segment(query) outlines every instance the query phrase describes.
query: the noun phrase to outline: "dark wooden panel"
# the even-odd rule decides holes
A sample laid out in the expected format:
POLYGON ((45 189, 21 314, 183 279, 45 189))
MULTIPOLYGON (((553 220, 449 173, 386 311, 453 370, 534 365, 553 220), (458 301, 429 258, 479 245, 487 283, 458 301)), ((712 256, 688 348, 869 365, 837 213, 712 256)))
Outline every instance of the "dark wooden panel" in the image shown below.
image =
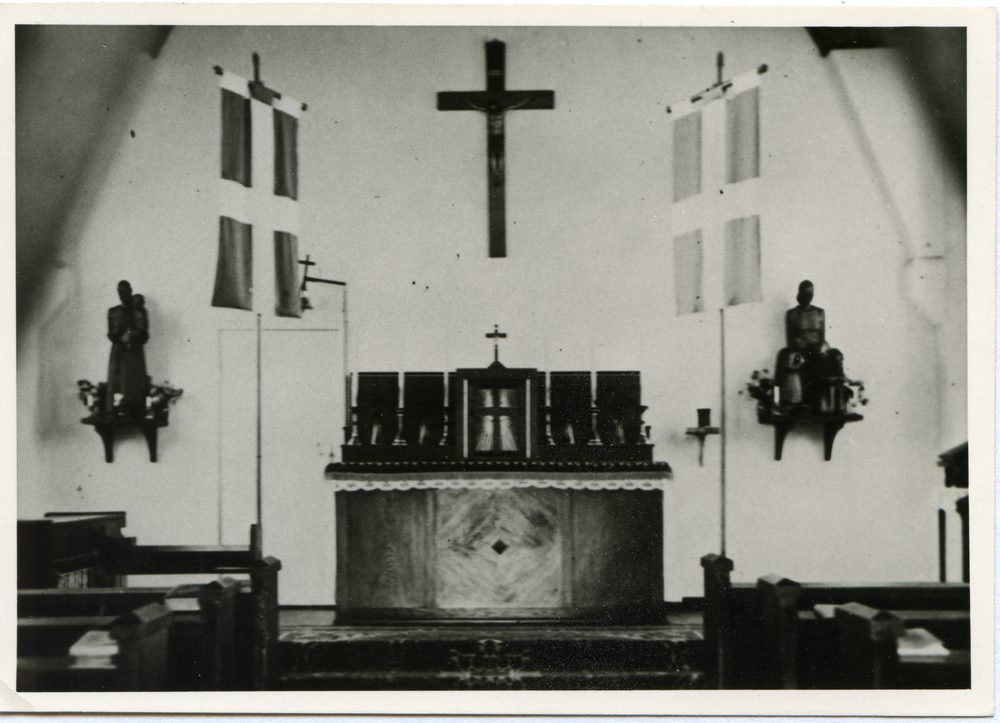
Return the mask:
POLYGON ((357 397, 359 441, 363 445, 375 444, 390 445, 395 439, 398 421, 396 411, 400 403, 398 374, 394 372, 359 372, 357 397))
POLYGON ((598 371, 596 405, 599 410, 597 417, 598 436, 604 445, 635 445, 644 443, 641 433, 641 422, 642 416, 640 371, 598 371))
POLYGON ((73 615, 121 615, 143 605, 155 602, 163 602, 172 588, 99 588, 19 590, 17 594, 17 613, 19 618, 49 617, 73 615))
POLYGON ((633 605, 660 606, 663 600, 662 491, 610 490, 573 490, 573 604, 576 608, 629 606, 633 605))
POLYGON ((337 605, 348 607, 426 607, 429 601, 426 569, 428 561, 427 537, 429 528, 426 511, 428 490, 407 490, 403 491, 378 491, 337 494, 338 530, 338 568, 343 574, 338 576, 337 605))
POLYGON ((18 551, 18 588, 31 589, 61 586, 60 576, 77 571, 81 572, 74 584, 93 586, 112 585, 116 582, 108 576, 99 562, 97 554, 107 540, 122 537, 121 531, 125 524, 125 512, 97 512, 93 513, 48 513, 44 519, 18 520, 17 527, 18 551))
POLYGON ((565 520, 566 493, 560 490, 528 488, 505 490, 437 490, 435 546, 436 606, 444 608, 536 608, 559 607, 563 604, 562 585, 563 546, 562 539, 565 520))
POLYGON ((556 445, 566 445, 572 443, 579 446, 586 445, 592 435, 592 421, 590 412, 592 403, 590 372, 560 372, 550 372, 551 434, 556 445))
POLYGON ((404 397, 403 437, 408 446, 429 446, 439 450, 443 430, 445 402, 444 393, 444 372, 404 372, 404 397))
POLYGON ((121 546, 108 556, 107 564, 116 573, 120 575, 199 574, 234 572, 244 570, 252 560, 246 546, 147 546, 131 545, 121 546))
POLYGON ((828 583, 802 583, 799 607, 805 609, 818 604, 830 604, 837 605, 858 602, 880 609, 931 610, 970 610, 970 588, 966 583, 932 583, 886 583, 880 584, 828 583))

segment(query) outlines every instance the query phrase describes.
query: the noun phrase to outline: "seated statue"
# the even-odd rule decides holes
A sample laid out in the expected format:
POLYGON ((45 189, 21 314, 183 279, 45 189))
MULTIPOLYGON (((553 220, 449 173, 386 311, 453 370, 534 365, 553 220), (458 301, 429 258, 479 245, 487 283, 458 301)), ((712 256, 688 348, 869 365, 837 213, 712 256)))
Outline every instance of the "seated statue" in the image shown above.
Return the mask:
POLYGON ((844 383, 843 356, 839 350, 831 348, 825 339, 825 313, 823 309, 812 305, 814 289, 812 282, 807 280, 800 283, 797 297, 798 305, 786 313, 786 347, 779 352, 775 365, 776 403, 782 410, 803 413, 844 411, 847 399, 854 394, 844 383))

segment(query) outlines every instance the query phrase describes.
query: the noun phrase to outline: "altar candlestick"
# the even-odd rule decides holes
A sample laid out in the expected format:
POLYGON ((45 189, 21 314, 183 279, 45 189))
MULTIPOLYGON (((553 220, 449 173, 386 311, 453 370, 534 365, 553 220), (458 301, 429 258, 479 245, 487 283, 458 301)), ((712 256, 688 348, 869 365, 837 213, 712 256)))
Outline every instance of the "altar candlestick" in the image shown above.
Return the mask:
POLYGON ((407 444, 403 436, 404 417, 405 411, 404 405, 405 379, 405 373, 399 375, 400 380, 399 387, 399 394, 398 405, 396 413, 397 419, 397 431, 396 436, 392 443, 395 446, 402 446, 407 444))
POLYGON ((686 434, 697 437, 699 441, 699 466, 703 466, 703 453, 705 438, 708 435, 720 434, 720 428, 711 426, 711 408, 698 408, 697 412, 698 426, 693 428, 687 428, 686 434))
POLYGON ((452 423, 452 411, 449 406, 449 372, 444 372, 444 391, 443 414, 443 428, 439 446, 448 446, 451 442, 450 438, 451 436, 450 426, 452 423))
POLYGON ((352 422, 353 382, 353 373, 349 372, 345 377, 345 425, 344 429, 345 437, 345 442, 349 444, 353 436, 352 422))
POLYGON ((598 412, 596 394, 596 371, 590 371, 590 384, 591 404, 590 408, 591 420, 591 424, 590 437, 587 444, 592 446, 603 445, 598 430, 598 421, 597 423, 598 412))
POLYGON ((545 421, 546 446, 554 446, 555 442, 552 435, 552 421, 551 398, 551 372, 544 372, 546 384, 545 389, 545 405, 544 407, 545 421))

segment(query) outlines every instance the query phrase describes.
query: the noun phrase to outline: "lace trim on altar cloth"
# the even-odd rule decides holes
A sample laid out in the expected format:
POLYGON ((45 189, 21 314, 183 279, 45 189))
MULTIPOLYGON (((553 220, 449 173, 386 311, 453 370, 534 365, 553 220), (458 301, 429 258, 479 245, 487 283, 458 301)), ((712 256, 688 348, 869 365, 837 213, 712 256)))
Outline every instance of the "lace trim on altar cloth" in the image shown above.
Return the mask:
POLYGON ((377 479, 334 479, 334 491, 397 491, 418 489, 498 490, 520 488, 547 488, 601 490, 663 490, 665 480, 628 478, 612 479, 583 479, 567 475, 567 479, 537 478, 511 479, 499 479, 494 476, 487 479, 473 479, 468 476, 452 479, 430 478, 413 474, 411 479, 402 479, 411 475, 384 475, 377 479))
POLYGON ((663 489, 664 481, 672 477, 670 466, 664 462, 629 461, 608 462, 604 461, 586 462, 548 460, 476 460, 407 462, 403 461, 330 463, 325 470, 325 477, 334 482, 334 490, 341 491, 432 489, 476 489, 497 490, 517 488, 550 488, 604 490, 614 489, 649 490, 663 489))
POLYGON ((517 462, 496 464, 478 462, 470 464, 453 463, 435 464, 384 463, 333 463, 326 468, 326 478, 334 482, 334 490, 341 491, 432 489, 474 489, 497 490, 517 488, 547 488, 603 490, 625 489, 630 490, 663 490, 664 483, 673 476, 667 463, 569 463, 517 462))

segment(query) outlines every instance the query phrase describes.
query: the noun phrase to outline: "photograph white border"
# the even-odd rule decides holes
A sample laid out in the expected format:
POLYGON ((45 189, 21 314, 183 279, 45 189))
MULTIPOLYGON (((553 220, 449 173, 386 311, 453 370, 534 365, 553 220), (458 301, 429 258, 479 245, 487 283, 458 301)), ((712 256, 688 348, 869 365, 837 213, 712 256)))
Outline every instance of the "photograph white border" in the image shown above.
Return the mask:
MULTIPOLYGON (((0 659, 0 709, 15 712, 238 713, 277 714, 617 715, 946 716, 991 715, 994 695, 994 488, 985 480, 993 480, 995 359, 996 17, 995 8, 888 8, 687 6, 453 5, 157 4, 126 3, 64 4, 13 3, 0 6, 3 27, 1 59, 7 111, 0 154, 5 170, 2 196, 6 222, 0 245, 8 269, 14 269, 14 88, 13 25, 18 23, 236 25, 505 25, 680 26, 964 25, 968 27, 968 197, 969 362, 971 473, 977 501, 971 512, 973 655, 973 688, 968 691, 721 691, 358 693, 269 693, 16 694, 13 687, 15 663, 12 653, 0 659)), ((15 454, 8 454, 8 481, 1 490, 8 539, 3 557, 5 580, 14 580, 15 454)), ((0 650, 14 651, 14 585, 0 592, 0 650)), ((2 402, 14 431, 14 385, 9 385, 2 402)), ((14 310, 14 284, 8 285, 8 308, 14 310)), ((10 361, 15 361, 14 334, 10 333, 10 361)))

